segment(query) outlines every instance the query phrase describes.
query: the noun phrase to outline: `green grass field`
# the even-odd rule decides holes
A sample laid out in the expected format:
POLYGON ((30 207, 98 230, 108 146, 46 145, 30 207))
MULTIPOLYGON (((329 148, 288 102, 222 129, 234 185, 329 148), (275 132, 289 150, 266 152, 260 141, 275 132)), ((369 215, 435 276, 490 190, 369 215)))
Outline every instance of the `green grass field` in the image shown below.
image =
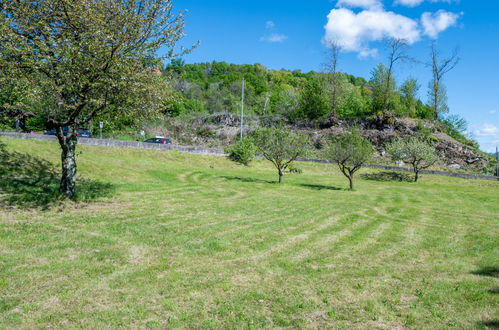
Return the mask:
MULTIPOLYGON (((87 178, 82 196, 89 200, 102 192, 103 197, 81 203, 54 202, 48 209, 41 206, 52 201, 50 193, 58 184, 50 178, 32 178, 28 187, 14 181, 15 173, 3 176, 0 194, 4 202, 0 209, 0 328, 114 328, 118 327, 247 328, 303 327, 308 328, 491 328, 499 326, 499 182, 494 182, 423 176, 420 183, 371 180, 380 172, 370 171, 371 179, 356 178, 357 192, 346 191, 347 180, 334 168, 323 165, 299 163, 305 173, 286 175, 284 185, 275 185, 276 171, 262 160, 247 168, 221 158, 165 152, 79 146, 79 176, 87 178)), ((36 156, 58 165, 59 151, 55 143, 4 139, 8 150, 22 153, 17 159, 37 167, 36 156)), ((36 170, 21 174, 36 176, 36 170)))

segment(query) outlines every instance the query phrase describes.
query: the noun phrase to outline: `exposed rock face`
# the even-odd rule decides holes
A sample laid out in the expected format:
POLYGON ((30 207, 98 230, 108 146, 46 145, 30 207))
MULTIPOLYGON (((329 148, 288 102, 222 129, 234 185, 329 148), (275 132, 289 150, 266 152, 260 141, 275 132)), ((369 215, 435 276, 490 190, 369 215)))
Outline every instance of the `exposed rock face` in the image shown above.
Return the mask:
POLYGON ((447 166, 453 164, 458 165, 462 168, 475 169, 480 169, 487 165, 488 161, 485 156, 469 147, 462 144, 456 141, 450 137, 442 133, 438 133, 434 135, 439 139, 435 145, 436 149, 444 156, 444 160, 447 166))
POLYGON ((240 119, 238 115, 231 113, 217 113, 210 115, 199 120, 201 121, 196 124, 211 124, 227 126, 236 126, 240 124, 240 119))

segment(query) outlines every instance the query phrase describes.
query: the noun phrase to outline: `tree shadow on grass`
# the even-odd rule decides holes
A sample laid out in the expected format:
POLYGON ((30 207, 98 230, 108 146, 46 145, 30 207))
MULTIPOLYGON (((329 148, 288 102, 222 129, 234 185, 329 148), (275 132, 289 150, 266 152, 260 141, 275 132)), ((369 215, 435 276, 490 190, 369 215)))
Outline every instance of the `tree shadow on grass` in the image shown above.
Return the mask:
MULTIPOLYGON (((481 268, 475 271, 471 272, 472 274, 482 276, 497 278, 499 278, 499 267, 493 266, 482 266, 481 268)), ((491 320, 483 321, 479 322, 479 324, 482 328, 484 326, 491 329, 499 329, 499 319, 495 319, 491 320)), ((488 290, 488 293, 493 294, 499 294, 499 288, 493 288, 488 290)))
POLYGON ((336 191, 343 190, 347 190, 345 189, 332 186, 323 185, 315 184, 299 184, 299 186, 316 190, 332 190, 336 191))
POLYGON ((385 171, 381 171, 383 172, 378 172, 362 174, 360 176, 362 179, 376 181, 387 182, 391 181, 408 182, 413 182, 414 180, 413 176, 407 173, 401 172, 385 171))
MULTIPOLYGON (((60 175, 55 166, 55 165, 43 159, 27 154, 16 152, 7 151, 5 147, 0 144, 0 206, 4 206, 28 208, 40 208, 45 209, 65 200, 59 192, 60 175)), ((77 183, 77 201, 86 202, 100 197, 109 196, 114 188, 111 184, 89 179, 79 179, 77 183)))
POLYGON ((259 179, 247 177, 231 176, 223 176, 221 177, 227 180, 244 182, 255 183, 261 183, 276 184, 278 183, 276 179, 276 181, 272 181, 259 179))
POLYGON ((488 321, 480 322, 480 325, 483 326, 484 326, 489 329, 499 329, 499 320, 491 320, 493 321, 488 321))
POLYGON ((493 266, 484 266, 479 269, 475 271, 472 272, 472 274, 476 275, 492 277, 497 278, 499 278, 499 267, 493 266))
POLYGON ((490 289, 487 291, 491 294, 499 294, 499 287, 494 288, 490 289))

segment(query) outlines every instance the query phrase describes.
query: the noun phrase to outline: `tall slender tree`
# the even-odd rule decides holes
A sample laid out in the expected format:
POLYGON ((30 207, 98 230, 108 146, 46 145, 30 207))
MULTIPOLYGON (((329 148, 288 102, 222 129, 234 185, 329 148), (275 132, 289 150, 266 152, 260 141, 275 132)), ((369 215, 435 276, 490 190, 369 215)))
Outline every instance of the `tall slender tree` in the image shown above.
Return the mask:
POLYGON ((331 74, 331 101, 332 111, 333 115, 337 115, 339 91, 340 86, 339 82, 338 65, 339 58, 341 47, 338 41, 334 39, 328 39, 327 42, 328 49, 326 53, 326 59, 325 68, 327 72, 331 74))
POLYGON ((455 68, 459 61, 457 48, 449 57, 441 59, 434 41, 431 45, 431 60, 428 64, 432 70, 432 79, 429 85, 429 102, 434 115, 434 120, 438 120, 440 115, 448 111, 447 100, 447 95, 445 86, 443 83, 444 76, 450 71, 455 68))
POLYGON ((416 116, 416 109, 418 101, 417 94, 421 86, 415 78, 409 78, 404 82, 400 88, 400 92, 402 97, 402 102, 405 109, 405 114, 411 116, 416 116))
POLYGON ((375 112, 386 110, 388 106, 385 106, 385 103, 389 104, 393 102, 393 97, 396 91, 396 83, 394 79, 389 79, 388 68, 384 64, 380 63, 372 70, 371 75, 370 83, 371 95, 371 104, 375 112), (387 99, 384 95, 388 95, 387 99))
POLYGON ((93 118, 118 116, 144 117, 156 113, 163 103, 165 87, 161 74, 155 67, 164 59, 173 57, 176 43, 183 37, 184 22, 182 13, 174 13, 172 0, 46 0, 42 1, 20 0, 1 0, 0 5, 0 67, 12 81, 19 78, 30 82, 30 96, 24 106, 32 111, 39 119, 43 119, 48 127, 54 128, 61 148, 62 173, 60 191, 69 198, 74 198, 76 193, 76 162, 75 151, 77 143, 76 130, 79 126, 87 125, 93 118), (166 49, 164 56, 158 56, 159 48, 166 49))
POLYGON ((394 81, 393 76, 394 67, 397 62, 406 61, 412 59, 407 55, 408 47, 407 41, 403 39, 398 39, 392 38, 387 41, 388 55, 387 76, 383 92, 383 103, 382 101, 383 110, 390 110, 389 107, 390 92, 391 88, 390 87, 394 81))

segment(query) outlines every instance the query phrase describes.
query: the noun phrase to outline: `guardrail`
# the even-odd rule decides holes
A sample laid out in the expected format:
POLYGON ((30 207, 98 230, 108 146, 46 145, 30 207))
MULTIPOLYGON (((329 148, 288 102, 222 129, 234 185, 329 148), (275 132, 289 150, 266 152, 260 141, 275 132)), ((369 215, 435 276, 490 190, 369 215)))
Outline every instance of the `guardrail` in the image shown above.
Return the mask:
MULTIPOLYGON (((225 156, 224 152, 217 149, 196 147, 192 146, 182 146, 169 144, 167 145, 151 143, 147 143, 136 141, 128 141, 108 139, 84 138, 78 138, 78 145, 102 146, 109 147, 133 148, 138 149, 174 150, 181 152, 196 154, 200 154, 216 156, 225 156)), ((0 132, 0 136, 22 139, 31 139, 45 141, 52 141, 57 142, 56 136, 35 134, 29 134, 10 132, 0 132)))
MULTIPOLYGON (((136 141, 127 141, 108 139, 84 138, 79 138, 77 144, 95 146, 116 147, 141 149, 172 150, 188 153, 195 154, 217 156, 227 156, 222 150, 211 148, 204 148, 191 146, 167 145, 140 142, 136 141)), ((482 180, 499 181, 499 177, 495 176, 449 172, 429 170, 422 170, 421 174, 437 175, 460 178, 482 180)), ((0 132, 0 136, 22 139, 31 139, 45 141, 52 141, 56 143, 57 139, 55 136, 35 134, 28 134, 12 132, 0 132)), ((402 172, 412 172, 411 169, 401 167, 367 164, 362 167, 375 169, 388 170, 402 172)), ((326 160, 301 158, 297 161, 331 164, 332 163, 326 160)))

